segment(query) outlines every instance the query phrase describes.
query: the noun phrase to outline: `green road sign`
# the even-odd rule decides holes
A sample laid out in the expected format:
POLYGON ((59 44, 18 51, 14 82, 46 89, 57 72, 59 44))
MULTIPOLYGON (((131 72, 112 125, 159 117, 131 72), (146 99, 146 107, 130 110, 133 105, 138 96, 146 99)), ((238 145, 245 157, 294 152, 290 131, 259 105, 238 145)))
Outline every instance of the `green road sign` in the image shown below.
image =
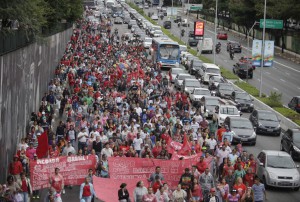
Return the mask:
MULTIPOLYGON (((276 20, 270 19, 266 19, 265 28, 276 29, 283 29, 283 20, 276 20)), ((263 28, 264 20, 265 19, 260 19, 260 28, 263 28)))

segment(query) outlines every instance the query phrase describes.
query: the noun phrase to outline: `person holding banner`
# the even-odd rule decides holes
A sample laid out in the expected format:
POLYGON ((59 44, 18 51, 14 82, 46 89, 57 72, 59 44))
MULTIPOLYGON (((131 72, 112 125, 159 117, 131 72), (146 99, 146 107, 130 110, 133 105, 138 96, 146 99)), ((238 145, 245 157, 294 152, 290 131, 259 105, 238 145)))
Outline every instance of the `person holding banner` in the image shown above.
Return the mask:
POLYGON ((93 185, 94 184, 90 183, 90 177, 86 177, 85 180, 85 182, 81 184, 80 188, 80 192, 79 199, 80 197, 80 202, 91 202, 91 201, 94 195, 96 198, 96 196, 93 185))
POLYGON ((150 183, 151 181, 151 187, 152 185, 155 181, 155 177, 158 176, 159 176, 159 178, 162 182, 164 179, 164 177, 162 173, 161 174, 161 170, 160 166, 157 166, 155 169, 155 173, 153 173, 151 174, 149 179, 148 180, 150 183))
POLYGON ((61 194, 64 188, 64 180, 63 176, 58 172, 60 171, 59 168, 55 168, 55 172, 53 176, 50 177, 50 186, 54 188, 57 194, 61 194))

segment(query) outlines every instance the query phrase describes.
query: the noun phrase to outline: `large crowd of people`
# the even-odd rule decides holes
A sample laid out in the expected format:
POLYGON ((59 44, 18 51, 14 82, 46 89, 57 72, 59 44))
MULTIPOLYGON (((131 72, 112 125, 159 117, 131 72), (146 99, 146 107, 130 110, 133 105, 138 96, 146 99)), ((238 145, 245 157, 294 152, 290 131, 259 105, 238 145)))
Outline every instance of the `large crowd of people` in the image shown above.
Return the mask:
MULTIPOLYGON (((48 86, 48 92, 44 95, 38 112, 31 114, 30 130, 18 145, 18 151, 10 165, 8 172, 7 185, 0 186, 1 200, 12 201, 28 201, 30 197, 34 199, 40 197, 38 191, 32 191, 29 179, 29 161, 36 160, 37 137, 47 130, 48 136, 49 151, 46 157, 95 154, 97 158, 97 167, 90 169, 85 181, 80 187, 80 201, 90 202, 94 200, 95 193, 91 177, 95 175, 105 178, 110 177, 108 158, 113 157, 127 158, 134 157, 141 158, 170 159, 172 155, 168 150, 168 143, 169 139, 182 143, 185 135, 192 149, 184 155, 202 154, 198 163, 185 169, 176 189, 172 191, 159 168, 149 177, 150 186, 148 188, 142 181, 138 181, 134 193, 129 193, 124 182, 120 186, 120 190, 116 192, 120 202, 129 202, 131 196, 135 202, 169 202, 198 201, 211 202, 226 201, 233 202, 237 201, 254 202, 263 201, 265 192, 264 187, 255 176, 256 170, 256 164, 253 155, 243 150, 239 146, 235 147, 231 145, 232 133, 225 124, 219 129, 215 120, 207 121, 202 107, 192 106, 186 93, 176 91, 162 70, 160 64, 152 61, 148 56, 148 52, 138 40, 131 41, 112 32, 112 22, 108 19, 101 18, 100 24, 86 20, 79 20, 73 34, 59 65, 55 71, 55 78, 51 80, 48 86), (205 160, 208 157, 213 157, 215 164, 212 170, 205 160), (59 123, 55 124, 58 119, 59 123)), ((62 201, 60 196, 65 190, 63 177, 56 168, 54 176, 49 181, 51 187, 45 201, 62 201)), ((92 13, 86 11, 86 17, 92 13)))

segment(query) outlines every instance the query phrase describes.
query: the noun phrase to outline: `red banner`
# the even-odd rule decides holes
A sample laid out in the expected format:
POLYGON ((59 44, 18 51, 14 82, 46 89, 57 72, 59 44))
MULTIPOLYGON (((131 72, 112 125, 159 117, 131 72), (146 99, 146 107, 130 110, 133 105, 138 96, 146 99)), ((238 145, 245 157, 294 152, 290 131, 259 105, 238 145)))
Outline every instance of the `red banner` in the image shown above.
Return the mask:
MULTIPOLYGON (((132 202, 133 201, 133 193, 137 183, 140 180, 134 179, 128 179, 120 181, 121 180, 115 180, 108 178, 102 178, 93 176, 93 183, 94 187, 97 197, 103 201, 108 202, 112 201, 115 202, 119 201, 118 198, 118 191, 120 188, 121 183, 126 183, 127 185, 127 189, 132 202)), ((148 183, 147 180, 142 180, 144 183, 147 188, 148 183)))
POLYGON ((88 156, 74 156, 66 157, 68 156, 54 158, 40 159, 36 161, 30 161, 30 176, 33 190, 37 190, 49 187, 50 186, 49 181, 50 177, 54 174, 54 170, 56 167, 60 169, 60 174, 62 174, 64 178, 65 185, 80 185, 84 180, 87 175, 90 168, 94 169, 96 164, 96 158, 93 154, 88 156))
POLYGON ((192 160, 198 162, 200 160, 200 156, 202 156, 202 153, 199 153, 194 155, 188 156, 180 155, 175 152, 175 153, 172 154, 172 156, 171 160, 177 160, 182 159, 186 160, 187 159, 192 160))
MULTIPOLYGON (((147 180, 151 174, 155 172, 155 166, 161 166, 161 171, 164 176, 165 181, 169 184, 171 188, 176 188, 181 176, 184 172, 184 168, 190 168, 197 163, 197 161, 191 160, 183 160, 179 161, 165 160, 152 159, 140 158, 124 158, 112 157, 108 159, 109 165, 110 178, 114 180, 119 180, 121 183, 123 180, 132 179, 136 182, 140 180, 147 180)), ((145 186, 149 186, 146 183, 145 186)))

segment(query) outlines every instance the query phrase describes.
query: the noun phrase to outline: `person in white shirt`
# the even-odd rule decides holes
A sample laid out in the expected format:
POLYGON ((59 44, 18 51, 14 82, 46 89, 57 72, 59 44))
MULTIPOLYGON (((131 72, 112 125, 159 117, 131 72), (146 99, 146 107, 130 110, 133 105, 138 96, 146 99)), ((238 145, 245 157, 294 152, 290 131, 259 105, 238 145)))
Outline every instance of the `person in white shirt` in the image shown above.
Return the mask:
POLYGON ((87 140, 88 136, 87 132, 86 132, 85 128, 81 128, 81 132, 78 133, 78 152, 81 148, 83 150, 86 145, 87 140))
POLYGON ((200 126, 199 127, 199 123, 197 123, 195 118, 194 117, 191 123, 191 128, 192 128, 194 132, 196 132, 200 126))
POLYGON ((209 147, 209 151, 208 151, 212 156, 214 153, 214 151, 217 144, 217 142, 213 134, 212 134, 208 140, 205 142, 207 143, 209 147))
POLYGON ((138 133, 137 132, 137 137, 133 139, 133 144, 134 148, 138 155, 139 156, 140 156, 142 144, 143 144, 143 140, 140 138, 140 134, 138 133))
POLYGON ((226 145, 223 144, 222 147, 222 149, 219 149, 216 156, 217 156, 217 163, 218 167, 220 166, 223 161, 223 158, 227 158, 229 157, 229 153, 226 149, 225 151, 226 145))
POLYGON ((105 143, 105 147, 101 150, 101 155, 102 157, 104 153, 107 157, 112 157, 113 155, 113 150, 110 148, 109 143, 105 143))
POLYGON ((137 114, 140 116, 142 112, 142 108, 138 105, 140 104, 138 102, 137 105, 134 109, 135 109, 137 114))
POLYGON ((193 118, 195 118, 195 120, 198 124, 199 123, 203 120, 203 118, 200 114, 200 112, 197 112, 196 115, 195 114, 193 118))
POLYGON ((28 147, 29 147, 27 143, 26 143, 24 138, 22 138, 21 141, 18 146, 18 150, 21 151, 23 149, 26 151, 28 147))
POLYGON ((73 155, 77 154, 76 153, 76 151, 72 145, 71 141, 68 141, 68 143, 66 147, 64 147, 62 154, 64 156, 68 156, 69 152, 70 153, 73 155))
POLYGON ((101 132, 100 135, 100 140, 102 144, 104 144, 108 142, 108 138, 105 134, 104 136, 104 132, 101 132))

